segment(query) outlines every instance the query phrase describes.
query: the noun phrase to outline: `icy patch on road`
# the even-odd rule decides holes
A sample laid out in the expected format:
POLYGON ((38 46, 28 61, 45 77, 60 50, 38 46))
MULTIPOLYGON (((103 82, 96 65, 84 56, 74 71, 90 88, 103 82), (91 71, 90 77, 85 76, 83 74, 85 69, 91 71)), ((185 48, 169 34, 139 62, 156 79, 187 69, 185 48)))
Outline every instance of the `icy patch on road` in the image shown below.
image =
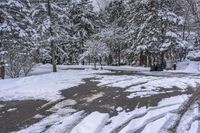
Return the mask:
POLYGON ((2 101, 15 100, 36 100, 40 99, 43 100, 54 101, 58 100, 62 98, 61 93, 60 91, 66 89, 77 86, 84 83, 82 80, 86 78, 90 78, 95 76, 95 73, 100 73, 107 72, 109 71, 82 70, 68 70, 64 71, 64 70, 59 72, 40 75, 27 77, 23 78, 13 79, 0 80, 0 100, 2 101))
POLYGON ((109 115, 107 114, 96 112, 94 112, 92 113, 86 117, 75 127, 73 129, 71 132, 72 133, 97 133, 101 132, 102 129, 108 121, 109 115))
POLYGON ((92 96, 81 99, 87 102, 91 102, 99 98, 104 96, 104 92, 99 92, 101 93, 93 94, 92 96))

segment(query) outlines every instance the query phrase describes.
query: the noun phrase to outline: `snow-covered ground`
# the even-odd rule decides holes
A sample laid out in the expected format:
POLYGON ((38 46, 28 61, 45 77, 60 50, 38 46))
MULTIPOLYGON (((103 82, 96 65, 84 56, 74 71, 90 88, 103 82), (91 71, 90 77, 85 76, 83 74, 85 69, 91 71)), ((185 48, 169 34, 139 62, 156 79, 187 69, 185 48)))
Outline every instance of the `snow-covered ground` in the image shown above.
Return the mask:
POLYGON ((102 75, 98 76, 99 80, 95 80, 101 83, 97 84, 100 86, 117 87, 123 88, 127 89, 125 91, 132 93, 128 96, 128 98, 132 98, 140 96, 141 97, 147 97, 151 95, 165 93, 170 93, 174 87, 176 87, 176 91, 180 91, 182 92, 187 91, 188 88, 195 88, 199 86, 200 82, 200 78, 198 77, 181 77, 183 78, 177 77, 166 77, 146 76, 141 76, 135 75, 137 76, 118 75, 112 75, 114 76, 108 75, 102 75))
POLYGON ((199 126, 200 124, 198 120, 199 120, 200 116, 199 111, 199 107, 197 103, 196 103, 189 108, 189 109, 184 115, 181 120, 180 124, 177 129, 177 133, 198 133, 199 131, 199 126))
MULTIPOLYGON (((12 79, 0 80, 0 101, 17 100, 43 100, 54 101, 62 98, 59 91, 83 84, 83 79, 92 77, 97 73, 108 72, 106 71, 85 70, 67 70, 65 71, 60 71, 56 73, 51 73, 40 75, 31 76, 22 78, 14 79, 12 79)), ((42 72, 41 69, 40 67, 39 71, 42 72)), ((38 72, 38 70, 35 71, 38 72)))
MULTIPOLYGON (((138 132, 147 133, 165 133, 170 125, 170 124, 174 122, 177 117, 177 113, 180 107, 189 99, 192 93, 188 93, 188 89, 195 89, 199 87, 200 81, 200 77, 185 74, 184 76, 180 77, 173 73, 175 76, 167 76, 161 73, 158 77, 155 72, 150 76, 136 73, 131 75, 119 74, 106 70, 92 70, 92 66, 58 66, 58 73, 51 73, 51 65, 37 65, 31 73, 29 77, 25 77, 16 79, 12 79, 0 80, 0 101, 27 100, 45 100, 49 102, 40 108, 43 109, 52 103, 58 101, 58 102, 46 111, 51 112, 50 115, 44 115, 39 113, 28 119, 40 119, 40 121, 27 127, 24 127, 16 133, 53 133, 57 132, 62 133, 113 133, 111 132, 128 133, 138 132), (142 98, 149 98, 144 100, 151 100, 150 98, 154 98, 154 95, 160 95, 157 105, 151 106, 137 106, 133 109, 129 110, 119 106, 112 108, 116 110, 117 114, 113 116, 107 112, 102 111, 98 109, 92 112, 88 112, 87 109, 81 108, 81 110, 76 107, 80 104, 73 97, 82 92, 77 91, 70 99, 61 95, 61 91, 87 83, 83 80, 87 78, 92 78, 91 82, 97 82, 98 87, 89 92, 93 94, 85 94, 86 97, 80 97, 80 99, 85 102, 83 104, 88 106, 93 102, 105 97, 108 101, 109 100, 106 96, 106 92, 100 90, 104 87, 108 89, 119 88, 126 94, 125 98, 129 100, 139 97, 142 98), (168 96, 162 99, 162 94, 166 94, 168 96), (73 70, 78 69, 84 69, 82 70, 73 70)), ((195 103, 184 115, 177 129, 178 133, 184 132, 189 133, 199 133, 199 120, 199 115, 197 103, 195 103)), ((123 66, 125 67, 103 67, 111 70, 148 72, 149 68, 133 67, 123 66)), ((16 108, 11 108, 6 111, 11 113, 19 110, 16 108)), ((6 105, 0 103, 0 110, 5 108, 6 105)), ((125 101, 123 104, 127 104, 125 101)))
POLYGON ((53 133, 55 132, 64 133, 68 132, 73 133, 109 133, 117 131, 121 133, 125 133, 137 131, 143 129, 142 133, 155 133, 155 132, 159 133, 165 125, 167 123, 174 117, 173 113, 178 110, 181 105, 188 97, 187 95, 178 96, 169 98, 168 99, 164 99, 159 103, 157 107, 143 108, 138 108, 130 112, 122 111, 116 116, 110 117, 108 113, 93 112, 87 115, 82 111, 76 112, 76 110, 69 108, 59 107, 55 113, 45 118, 39 122, 29 127, 17 132, 18 133, 32 133, 33 130, 35 133, 39 133, 43 132, 48 133, 53 133), (47 126, 51 126, 46 130, 45 130, 47 126))
POLYGON ((200 61, 185 61, 177 63, 177 70, 175 71, 169 71, 167 72, 182 73, 189 73, 200 74, 200 61))

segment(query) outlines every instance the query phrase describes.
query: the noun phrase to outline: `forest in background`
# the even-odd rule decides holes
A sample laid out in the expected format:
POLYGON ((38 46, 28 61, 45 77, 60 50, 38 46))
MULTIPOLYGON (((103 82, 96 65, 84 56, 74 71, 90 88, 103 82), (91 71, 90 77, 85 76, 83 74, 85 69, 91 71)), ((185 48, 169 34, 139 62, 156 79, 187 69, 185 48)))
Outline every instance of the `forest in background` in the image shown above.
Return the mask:
POLYGON ((6 71, 9 76, 15 78, 22 74, 27 75, 35 63, 51 63, 55 73, 57 64, 84 64, 97 63, 108 65, 131 65, 150 66, 156 63, 163 64, 167 61, 176 62, 186 60, 188 52, 200 50, 200 0, 114 0, 107 4, 105 8, 98 11, 94 10, 94 6, 90 0, 5 0, 1 0, 0 5, 0 60, 6 64, 6 71))

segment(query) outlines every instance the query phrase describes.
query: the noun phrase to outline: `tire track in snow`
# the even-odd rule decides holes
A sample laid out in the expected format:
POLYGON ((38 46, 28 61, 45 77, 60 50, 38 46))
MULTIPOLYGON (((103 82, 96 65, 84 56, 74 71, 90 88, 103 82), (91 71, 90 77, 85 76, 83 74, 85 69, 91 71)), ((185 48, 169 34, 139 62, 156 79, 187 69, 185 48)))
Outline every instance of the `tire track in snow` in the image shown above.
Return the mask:
POLYGON ((151 111, 148 112, 145 116, 140 118, 134 119, 128 123, 128 125, 122 129, 119 133, 131 133, 140 131, 142 129, 148 124, 165 116, 166 114, 171 113, 172 113, 178 110, 179 106, 177 108, 177 105, 173 105, 175 106, 170 106, 163 108, 151 111))
MULTIPOLYGON (((117 133, 118 132, 128 125, 133 119, 137 119, 143 117, 150 111, 154 111, 155 110, 164 108, 176 105, 180 105, 178 104, 168 104, 170 105, 166 105, 158 107, 153 107, 148 109, 141 113, 136 114, 138 113, 131 115, 133 116, 131 116, 120 125, 115 127, 115 128, 110 131, 112 133, 117 133)), ((105 130, 107 130, 106 127, 105 130)), ((109 126, 108 124, 107 126, 109 126)))
POLYGON ((188 110, 200 97, 200 91, 198 88, 193 94, 180 108, 177 113, 177 117, 173 124, 167 129, 166 128, 167 132, 172 133, 176 133, 176 131, 178 127, 182 117, 183 117, 183 116, 188 110))

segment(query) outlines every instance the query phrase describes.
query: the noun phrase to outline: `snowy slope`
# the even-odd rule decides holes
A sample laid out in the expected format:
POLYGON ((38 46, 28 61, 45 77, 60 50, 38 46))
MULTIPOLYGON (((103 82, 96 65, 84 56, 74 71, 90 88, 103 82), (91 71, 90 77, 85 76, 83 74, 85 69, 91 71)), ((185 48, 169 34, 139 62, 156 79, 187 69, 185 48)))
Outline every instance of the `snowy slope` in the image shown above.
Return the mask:
POLYGON ((200 72, 200 62, 191 61, 190 63, 189 61, 189 65, 186 67, 185 71, 188 72, 192 72, 197 73, 195 72, 200 72))
POLYGON ((179 72, 188 73, 192 73, 197 74, 198 73, 199 75, 200 71, 200 61, 184 61, 182 62, 178 62, 177 65, 177 70, 175 71, 167 71, 170 72, 179 72))

